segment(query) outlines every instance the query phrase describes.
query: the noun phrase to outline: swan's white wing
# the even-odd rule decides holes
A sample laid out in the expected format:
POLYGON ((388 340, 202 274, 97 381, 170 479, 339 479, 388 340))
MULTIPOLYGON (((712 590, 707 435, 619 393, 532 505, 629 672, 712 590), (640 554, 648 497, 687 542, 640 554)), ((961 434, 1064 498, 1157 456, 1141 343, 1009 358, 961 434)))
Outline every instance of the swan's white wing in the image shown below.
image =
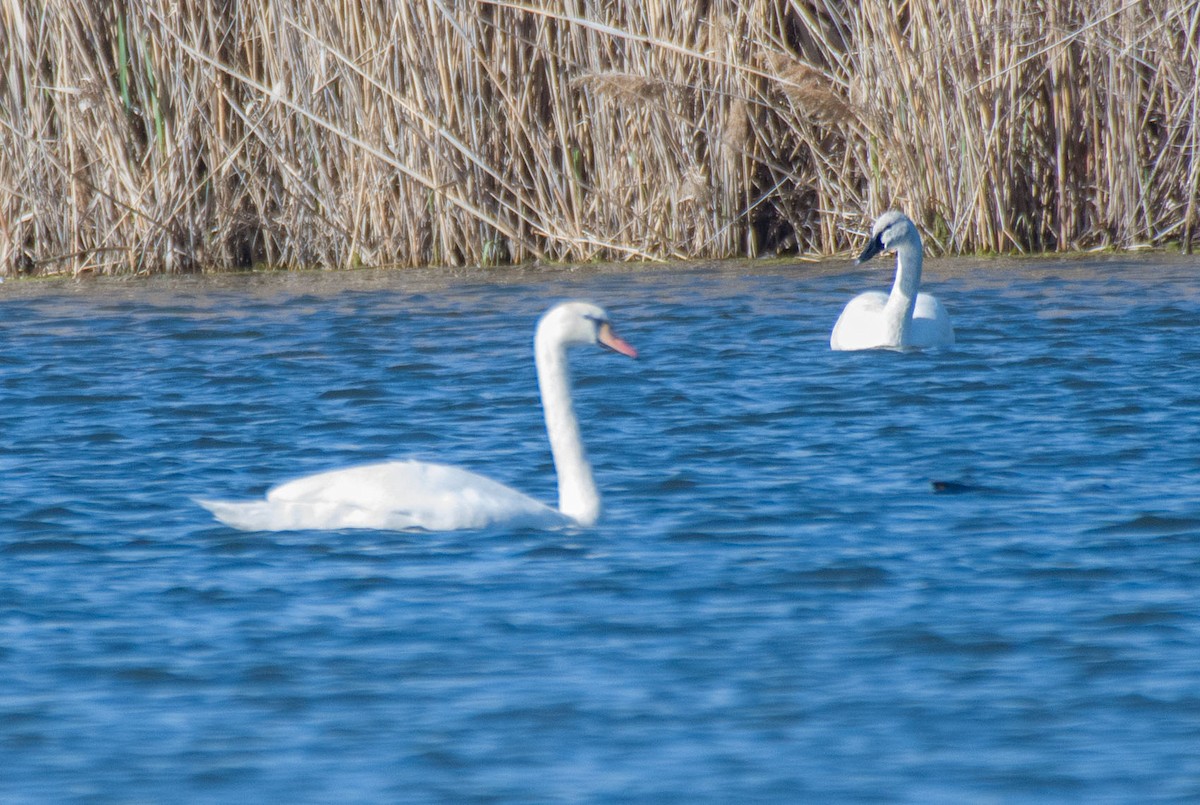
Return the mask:
POLYGON ((224 523, 243 530, 329 530, 355 528, 434 531, 472 529, 497 526, 553 528, 570 523, 561 513, 498 482, 456 467, 413 461, 397 461, 348 468, 303 477, 270 489, 264 501, 197 501, 224 523))
POLYGON ((948 347, 955 343, 954 331, 948 314, 937 298, 927 293, 919 293, 916 300, 910 332, 910 346, 919 347, 948 347))
MULTIPOLYGON (((833 328, 830 342, 832 350, 864 350, 895 344, 895 335, 884 332, 883 311, 889 296, 881 291, 869 291, 859 295, 849 302, 833 328)), ((923 348, 952 346, 954 342, 954 331, 947 313, 936 297, 926 293, 919 293, 915 302, 913 317, 905 347, 923 348)))
POLYGON ((856 350, 867 349, 879 346, 883 342, 882 323, 882 313, 889 296, 881 291, 866 291, 850 300, 837 320, 831 334, 830 345, 833 350, 856 350))

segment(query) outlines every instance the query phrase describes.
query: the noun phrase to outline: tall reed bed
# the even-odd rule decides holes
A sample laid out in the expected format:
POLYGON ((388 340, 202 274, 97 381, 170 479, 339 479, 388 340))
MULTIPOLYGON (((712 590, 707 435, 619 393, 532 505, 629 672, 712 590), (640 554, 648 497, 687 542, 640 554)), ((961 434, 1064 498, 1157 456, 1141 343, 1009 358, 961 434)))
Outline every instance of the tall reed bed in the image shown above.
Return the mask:
POLYGON ((899 205, 922 224, 936 250, 1007 251, 1195 242, 1200 209, 1200 0, 1063 0, 1006 4, 972 0, 712 0, 704 4, 663 0, 388 0, 372 3, 344 0, 33 0, 0 3, 0 271, 185 271, 200 267, 494 264, 512 261, 715 257, 788 251, 829 253, 849 247, 872 214, 899 205))

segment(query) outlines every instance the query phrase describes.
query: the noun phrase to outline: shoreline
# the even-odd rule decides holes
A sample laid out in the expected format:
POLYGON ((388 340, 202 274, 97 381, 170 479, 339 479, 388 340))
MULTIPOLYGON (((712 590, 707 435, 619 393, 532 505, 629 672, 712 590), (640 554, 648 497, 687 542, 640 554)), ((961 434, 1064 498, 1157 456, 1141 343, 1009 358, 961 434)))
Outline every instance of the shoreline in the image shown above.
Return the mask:
MULTIPOLYGON (((182 274, 152 273, 130 274, 53 274, 0 278, 0 300, 15 289, 110 287, 133 287, 163 283, 190 287, 226 283, 233 289, 241 282, 302 282, 314 280, 351 284, 366 277, 385 281, 412 279, 421 283, 496 282, 566 279, 587 275, 646 276, 662 273, 733 274, 786 273, 832 275, 841 274, 863 274, 878 278, 873 284, 881 286, 889 282, 893 272, 891 264, 880 267, 855 266, 853 251, 827 257, 798 259, 790 257, 731 258, 637 262, 602 261, 576 264, 529 263, 499 267, 479 266, 438 266, 398 267, 213 269, 182 274)), ((940 279, 968 278, 975 272, 999 269, 1016 274, 1024 269, 1043 270, 1057 265, 1069 268, 1097 268, 1108 265, 1139 267, 1149 265, 1200 269, 1200 258, 1167 249, 1112 250, 1106 249, 1056 253, 995 255, 991 254, 926 257, 925 272, 940 279)))

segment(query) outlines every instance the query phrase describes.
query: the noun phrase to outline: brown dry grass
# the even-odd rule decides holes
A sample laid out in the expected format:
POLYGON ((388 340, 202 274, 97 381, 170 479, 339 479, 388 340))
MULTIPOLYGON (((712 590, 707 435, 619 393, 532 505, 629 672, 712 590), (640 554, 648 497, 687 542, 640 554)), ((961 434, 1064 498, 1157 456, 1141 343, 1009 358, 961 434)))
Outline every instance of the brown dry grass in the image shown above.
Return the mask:
POLYGON ((872 215, 898 205, 924 225, 930 246, 941 251, 1018 251, 1196 242, 1200 213, 1200 0, 1049 0, 1045 4, 869 0, 850 5, 829 0, 715 0, 706 4, 580 0, 569 14, 551 0, 458 0, 446 3, 189 0, 38 0, 0 4, 0 271, 143 272, 251 266, 491 264, 513 261, 714 257, 782 251, 829 253, 847 248, 872 215))

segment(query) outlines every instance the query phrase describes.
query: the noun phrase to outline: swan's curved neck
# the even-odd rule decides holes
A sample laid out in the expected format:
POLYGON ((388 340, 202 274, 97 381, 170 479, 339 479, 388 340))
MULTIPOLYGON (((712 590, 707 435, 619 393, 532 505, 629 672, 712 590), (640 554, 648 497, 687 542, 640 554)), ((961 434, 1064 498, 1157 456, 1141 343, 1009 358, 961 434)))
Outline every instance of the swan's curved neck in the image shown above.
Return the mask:
POLYGON ((535 357, 538 379, 548 436, 557 476, 559 495, 559 511, 584 526, 594 524, 600 515, 600 498, 581 438, 578 422, 573 406, 570 377, 565 346, 539 330, 535 342, 535 357))
POLYGON ((897 265, 895 280, 884 311, 884 317, 889 334, 894 338, 895 343, 902 346, 907 343, 917 296, 919 291, 923 259, 923 249, 918 235, 911 239, 905 239, 896 245, 897 265))

